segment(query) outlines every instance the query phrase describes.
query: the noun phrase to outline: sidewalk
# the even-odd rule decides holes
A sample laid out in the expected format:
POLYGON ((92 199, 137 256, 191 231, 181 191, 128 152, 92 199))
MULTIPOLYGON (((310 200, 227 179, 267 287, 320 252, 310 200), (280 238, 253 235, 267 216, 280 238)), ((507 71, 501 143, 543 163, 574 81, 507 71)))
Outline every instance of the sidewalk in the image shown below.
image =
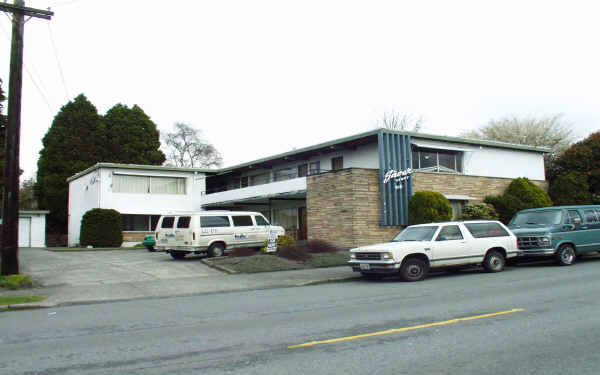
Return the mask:
MULTIPOLYGON (((263 289, 304 286, 319 283, 359 278, 359 274, 353 273, 349 267, 336 267, 248 274, 217 274, 209 276, 179 278, 167 280, 152 280, 121 282, 110 282, 110 280, 100 283, 81 285, 64 284, 17 291, 1 291, 0 296, 25 295, 41 295, 48 296, 48 300, 38 303, 15 305, 10 308, 28 308, 65 306, 79 304, 87 304, 148 298, 161 298, 252 290, 263 289)), ((31 275, 35 280, 35 274, 31 275)))

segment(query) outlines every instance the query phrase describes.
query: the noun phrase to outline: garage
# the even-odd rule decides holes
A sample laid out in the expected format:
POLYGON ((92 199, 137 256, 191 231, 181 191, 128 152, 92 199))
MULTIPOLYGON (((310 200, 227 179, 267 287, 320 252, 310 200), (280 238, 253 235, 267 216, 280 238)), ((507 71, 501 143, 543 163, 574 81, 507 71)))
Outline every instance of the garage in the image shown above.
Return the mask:
POLYGON ((46 247, 45 239, 46 221, 46 216, 50 211, 36 210, 19 210, 18 237, 18 247, 46 247))

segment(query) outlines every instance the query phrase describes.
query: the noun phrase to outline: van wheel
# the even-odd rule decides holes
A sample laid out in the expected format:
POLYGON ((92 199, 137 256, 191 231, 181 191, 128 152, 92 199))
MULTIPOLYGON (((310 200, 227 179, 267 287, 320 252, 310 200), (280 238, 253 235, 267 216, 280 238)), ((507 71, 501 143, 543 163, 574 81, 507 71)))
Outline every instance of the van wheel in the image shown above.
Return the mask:
POLYGON ((556 260, 559 265, 564 266, 568 266, 573 264, 575 260, 576 256, 576 252, 573 246, 568 244, 564 244, 557 250, 556 255, 556 260))
POLYGON ((177 252, 171 251, 170 254, 172 258, 177 260, 182 259, 188 254, 184 252, 177 252))
POLYGON ((215 243, 217 244, 213 244, 208 250, 208 256, 211 257, 220 257, 224 255, 224 248, 223 244, 219 243, 215 243))
POLYGON ((493 250, 487 253, 485 258, 483 264, 484 269, 488 272, 499 272, 503 270, 506 261, 503 255, 499 251, 493 250))
POLYGON ((410 258, 405 260, 400 270, 400 274, 402 279, 406 281, 419 281, 423 279, 427 273, 428 269, 428 265, 423 261, 417 258, 410 258))

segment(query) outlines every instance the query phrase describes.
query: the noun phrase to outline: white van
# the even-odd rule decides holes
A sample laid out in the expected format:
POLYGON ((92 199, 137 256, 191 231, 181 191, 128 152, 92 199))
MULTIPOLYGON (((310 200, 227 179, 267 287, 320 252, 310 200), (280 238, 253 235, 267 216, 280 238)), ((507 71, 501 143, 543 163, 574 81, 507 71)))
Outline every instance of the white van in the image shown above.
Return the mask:
POLYGON ((277 236, 286 233, 282 227, 270 225, 268 221, 262 214, 255 212, 229 211, 202 211, 197 212, 162 215, 156 226, 156 240, 155 250, 169 253, 175 259, 180 259, 189 254, 195 254, 206 253, 211 257, 224 255, 225 251, 237 247, 263 247, 270 233, 277 236))

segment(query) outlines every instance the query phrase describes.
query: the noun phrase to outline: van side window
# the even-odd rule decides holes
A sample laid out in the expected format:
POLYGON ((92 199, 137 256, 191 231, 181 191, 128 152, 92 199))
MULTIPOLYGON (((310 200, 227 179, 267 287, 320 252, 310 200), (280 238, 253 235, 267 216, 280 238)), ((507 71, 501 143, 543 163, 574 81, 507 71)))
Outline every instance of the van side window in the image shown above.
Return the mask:
POLYGON ((201 228, 226 227, 230 226, 229 218, 226 216, 201 216, 200 219, 200 224, 201 228))
POLYGON ((569 210, 567 213, 566 224, 573 224, 577 225, 582 223, 582 219, 581 216, 578 211, 574 210, 569 210))
POLYGON ((256 224, 259 226, 268 226, 269 224, 267 220, 264 217, 260 216, 255 216, 256 224))
POLYGON ((497 237, 509 236, 508 232, 502 227, 496 223, 465 223, 465 225, 474 238, 478 238, 497 237))
POLYGON ((183 217, 179 217, 177 223, 177 228, 189 228, 190 220, 191 222, 191 217, 189 216, 181 216, 183 217))
POLYGON ((590 209, 588 210, 584 210, 585 220, 586 222, 591 223, 596 223, 600 221, 597 210, 594 210, 590 209))
POLYGON ((252 221, 251 216, 232 216, 233 222, 235 227, 242 226, 253 226, 253 222, 252 221))
POLYGON ((175 217, 164 217, 161 226, 161 228, 173 228, 174 222, 175 217))

